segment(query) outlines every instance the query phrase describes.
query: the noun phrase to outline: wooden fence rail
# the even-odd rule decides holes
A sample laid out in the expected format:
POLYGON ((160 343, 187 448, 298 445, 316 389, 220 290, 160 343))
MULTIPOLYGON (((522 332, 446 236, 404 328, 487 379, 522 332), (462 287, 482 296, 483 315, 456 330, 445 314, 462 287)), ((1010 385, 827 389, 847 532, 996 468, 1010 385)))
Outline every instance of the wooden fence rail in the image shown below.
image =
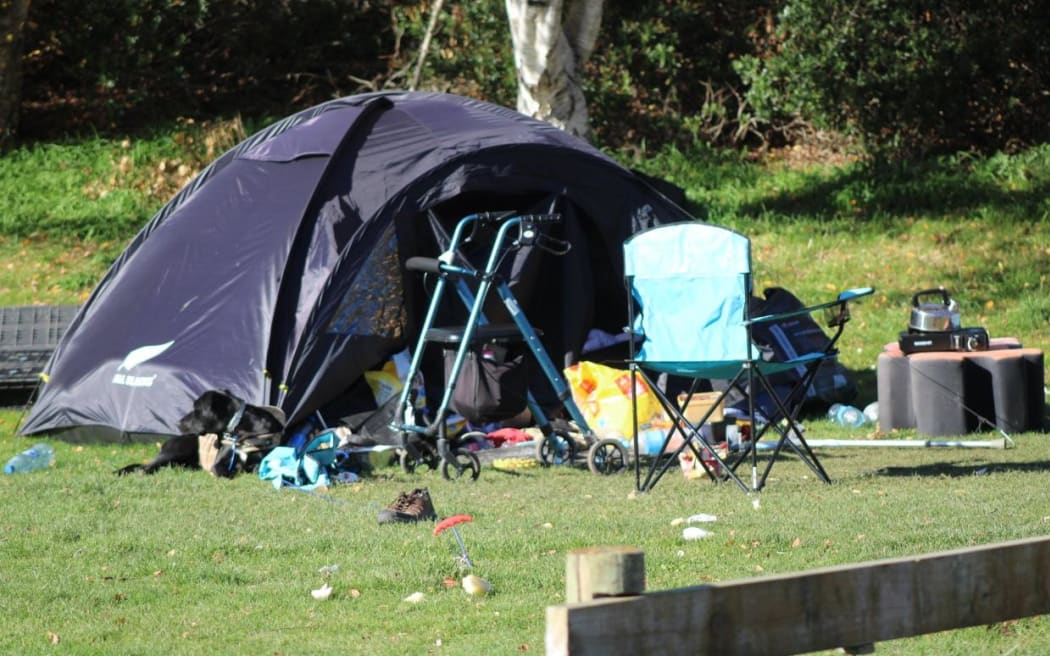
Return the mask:
MULTIPOLYGON (((708 585, 614 597, 606 590, 590 596, 579 586, 591 578, 573 573, 587 570, 587 552, 570 553, 568 568, 570 596, 582 602, 546 608, 546 651, 548 655, 621 655, 655 654, 784 655, 871 644, 875 642, 1050 613, 1050 536, 943 552, 708 585)), ((630 569, 638 566, 637 556, 624 561, 630 569)), ((606 580, 636 579, 631 576, 606 576, 606 580)), ((631 555, 638 551, 612 548, 631 555)))

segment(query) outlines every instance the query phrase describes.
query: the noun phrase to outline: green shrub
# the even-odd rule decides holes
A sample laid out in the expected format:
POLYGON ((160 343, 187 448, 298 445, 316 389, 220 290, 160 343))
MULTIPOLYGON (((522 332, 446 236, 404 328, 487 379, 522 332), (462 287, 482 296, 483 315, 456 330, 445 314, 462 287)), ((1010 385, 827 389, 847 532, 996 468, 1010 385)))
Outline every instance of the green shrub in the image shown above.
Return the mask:
MULTIPOLYGON (((22 136, 37 139, 82 132, 120 133, 183 116, 194 117, 284 115, 330 98, 370 90, 410 87, 434 4, 429 0, 325 0, 292 4, 275 0, 220 1, 216 2, 160 0, 68 3, 40 0, 32 4, 26 38, 27 48, 22 136)), ((762 45, 771 28, 774 0, 727 3, 644 1, 628 3, 609 0, 594 56, 581 73, 597 142, 613 147, 642 142, 737 142, 742 111, 739 79, 730 62, 762 45)), ((516 103, 516 76, 504 0, 443 3, 416 88, 446 91, 514 107, 516 103)))
POLYGON ((271 114, 284 115, 291 109, 355 91, 361 81, 384 73, 391 42, 387 5, 366 0, 317 0, 291 3, 281 0, 142 0, 63 2, 59 0, 37 0, 32 3, 26 29, 26 50, 21 133, 24 137, 39 138, 85 131, 124 131, 131 125, 157 124, 181 116, 204 117, 271 114))
MULTIPOLYGON (((1050 94, 1050 40, 1043 35, 1050 13, 1047 3, 961 0, 939 3, 839 0, 637 1, 607 0, 595 53, 579 73, 591 114, 593 140, 600 146, 647 156, 664 144, 777 145, 795 140, 798 128, 811 124, 854 134, 877 153, 913 156, 961 149, 1006 150, 1050 140, 1050 94)), ((162 124, 178 117, 206 118, 283 116, 328 99, 371 90, 415 87, 475 97, 511 107, 516 105, 516 76, 504 0, 444 2, 417 80, 419 55, 433 9, 433 0, 320 0, 292 3, 282 0, 88 0, 78 3, 38 0, 32 3, 27 28, 21 137, 35 139, 95 132, 111 135, 162 124)))
POLYGON ((740 57, 763 49, 777 3, 773 0, 742 0, 738 2, 721 2, 642 0, 630 2, 607 1, 598 45, 583 77, 596 139, 607 146, 619 148, 630 145, 644 152, 646 143, 676 143, 686 145, 699 141, 721 145, 742 143, 752 134, 750 117, 740 94, 741 80, 731 64, 740 57))
MULTIPOLYGON (((437 19, 416 88, 423 90, 434 90, 483 99, 510 107, 516 106, 516 75, 510 34, 503 0, 478 0, 471 2, 445 4, 437 19)), ((398 34, 398 59, 402 72, 398 86, 407 88, 416 71, 419 53, 431 16, 432 2, 424 0, 410 3, 398 3, 392 10, 392 22, 398 34)))
POLYGON ((748 101, 766 117, 800 114, 829 128, 856 133, 875 153, 911 156, 973 148, 988 151, 1047 141, 1050 130, 1045 118, 1050 108, 1050 42, 1045 35, 1050 9, 1042 2, 951 0, 942 3, 873 1, 791 0, 779 14, 776 49, 763 56, 745 57, 737 67, 749 86, 748 101))

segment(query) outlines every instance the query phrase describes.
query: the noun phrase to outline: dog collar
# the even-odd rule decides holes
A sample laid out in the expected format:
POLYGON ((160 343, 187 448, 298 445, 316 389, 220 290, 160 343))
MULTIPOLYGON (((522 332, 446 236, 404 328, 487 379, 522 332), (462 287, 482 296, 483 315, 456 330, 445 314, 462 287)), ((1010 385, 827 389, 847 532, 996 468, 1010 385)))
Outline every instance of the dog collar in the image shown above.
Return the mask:
POLYGON ((246 404, 244 401, 236 397, 233 397, 237 404, 237 409, 227 425, 225 432, 225 437, 232 437, 245 412, 246 404))

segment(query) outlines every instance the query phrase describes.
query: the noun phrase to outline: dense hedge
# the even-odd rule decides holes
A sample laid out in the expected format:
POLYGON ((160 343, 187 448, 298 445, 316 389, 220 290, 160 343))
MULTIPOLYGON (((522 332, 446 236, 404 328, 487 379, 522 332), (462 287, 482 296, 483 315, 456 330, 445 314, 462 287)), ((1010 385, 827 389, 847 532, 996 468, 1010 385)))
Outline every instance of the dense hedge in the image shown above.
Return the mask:
POLYGON ((839 131, 848 130, 861 137, 873 152, 895 155, 920 155, 964 149, 988 151, 1050 141, 1050 37, 1050 4, 1043 0, 905 0, 796 0, 786 3, 778 18, 775 49, 763 57, 746 58, 740 67, 750 87, 749 100, 767 115, 797 113, 839 131))
POLYGON ((88 128, 101 131, 118 130, 181 116, 287 114, 293 107, 355 90, 352 77, 367 79, 385 74, 392 41, 388 10, 366 0, 226 0, 211 2, 204 0, 33 0, 27 28, 22 135, 36 137, 88 128))
MULTIPOLYGON (((79 3, 34 0, 29 21, 22 135, 33 139, 82 130, 121 131, 178 116, 263 115, 281 116, 333 97, 382 88, 407 88, 412 78, 433 3, 428 0, 251 0, 206 2, 202 0, 85 0, 79 3)), ((705 104, 714 88, 727 101, 739 79, 731 66, 733 59, 748 52, 755 24, 763 24, 775 5, 768 0, 745 0, 724 3, 608 0, 597 51, 583 73, 597 140, 611 146, 691 138, 724 141, 731 137, 726 121, 714 113, 713 130, 703 131, 705 104)), ((508 106, 515 106, 515 74, 504 0, 445 3, 417 86, 487 99, 508 106)))
POLYGON ((600 44, 587 70, 586 83, 596 131, 609 144, 695 140, 724 144, 748 142, 750 122, 742 103, 740 78, 732 66, 738 58, 763 50, 767 28, 779 3, 768 0, 732 0, 724 2, 647 0, 607 0, 600 44))
MULTIPOLYGON (((670 142, 702 141, 721 145, 781 142, 794 138, 793 128, 812 124, 854 133, 876 151, 900 155, 969 148, 992 150, 1048 141, 1050 106, 1050 4, 1042 0, 947 0, 935 3, 912 0, 608 0, 595 54, 582 72, 595 138, 603 146, 644 148, 670 142)), ((414 75, 433 0, 105 0, 33 0, 27 32, 22 137, 45 138, 82 131, 123 132, 180 117, 278 117, 334 97, 383 88, 408 88, 414 75)), ((448 91, 514 106, 516 93, 513 57, 503 0, 445 1, 417 87, 448 91)))

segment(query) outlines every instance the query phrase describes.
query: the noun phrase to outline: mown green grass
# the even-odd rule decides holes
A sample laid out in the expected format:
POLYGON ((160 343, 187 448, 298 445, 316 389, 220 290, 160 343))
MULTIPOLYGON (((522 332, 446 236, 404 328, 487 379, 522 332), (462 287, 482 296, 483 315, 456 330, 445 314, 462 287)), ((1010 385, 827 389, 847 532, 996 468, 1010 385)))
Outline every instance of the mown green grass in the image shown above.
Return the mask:
MULTIPOLYGON (((449 654, 538 652, 543 649, 544 608, 563 601, 565 557, 574 548, 606 544, 631 545, 645 550, 648 589, 655 590, 776 574, 1043 535, 1050 529, 1050 444, 1043 435, 1018 436, 1013 450, 824 450, 822 455, 835 483, 823 486, 793 457, 778 463, 758 508, 736 488, 669 476, 650 494, 632 497, 630 476, 597 477, 582 469, 532 469, 513 475, 488 467, 476 483, 449 482, 430 472, 407 475, 392 467, 359 484, 334 488, 326 497, 273 488, 249 475, 228 482, 190 471, 164 471, 152 477, 113 478, 112 469, 153 454, 153 446, 58 445, 54 470, 0 479, 5 511, 0 519, 0 562, 4 562, 0 651, 29 654, 58 650, 68 653, 271 653, 449 654), (495 594, 477 599, 443 583, 462 576, 452 535, 432 536, 432 523, 378 527, 375 514, 402 490, 427 485, 441 516, 468 512, 475 520, 459 528, 477 572, 495 585, 495 594), (712 538, 687 543, 671 520, 702 512, 717 515, 712 538), (324 581, 319 568, 337 563, 331 599, 318 603, 309 594, 324 581), (415 591, 426 596, 418 605, 403 600, 415 591)), ((879 644, 879 654, 1039 654, 1050 639, 1046 617, 879 644)), ((4 436, 0 451, 13 451, 22 441, 4 436)), ((3 415, 9 434, 13 412, 3 415)))
MULTIPOLYGON (((0 478, 0 575, 1 653, 324 653, 413 654, 536 653, 543 649, 544 608, 563 600, 565 553, 576 547, 621 543, 645 549, 649 590, 762 576, 1044 535, 1050 530, 1050 439, 1036 433, 1014 436, 1015 449, 824 449, 819 452, 834 482, 825 487, 792 457, 779 462, 757 508, 738 489, 670 475, 650 494, 633 498, 631 477, 596 477, 581 469, 528 470, 515 476, 486 467, 476 484, 448 482, 429 472, 409 476, 394 468, 323 497, 273 489, 251 476, 221 482, 199 472, 165 471, 153 477, 114 478, 112 469, 153 456, 157 445, 76 445, 57 442, 57 466, 48 472, 0 478), (375 514, 402 490, 428 485, 439 513, 475 515, 461 531, 479 573, 495 584, 495 595, 476 599, 442 581, 460 577, 452 536, 432 536, 431 525, 377 527, 375 514), (713 538, 686 543, 671 520, 701 512, 717 514, 713 538), (309 594, 322 583, 319 567, 338 563, 332 599, 318 603, 309 594), (426 594, 420 605, 402 601, 416 591, 426 594)), ((683 185, 696 213, 753 237, 757 287, 782 285, 809 302, 823 301, 844 287, 872 285, 878 292, 857 305, 842 342, 842 360, 858 378, 860 406, 874 400, 876 355, 907 326, 912 293, 943 284, 960 303, 964 323, 1047 350, 1050 320, 1046 288, 1050 256, 1049 202, 1050 148, 1038 148, 1016 156, 979 160, 962 157, 880 171, 860 162, 794 167, 774 158, 755 162, 728 153, 668 151, 638 166, 683 185)), ((0 162, 0 304, 80 303, 123 245, 174 189, 173 177, 155 175, 161 161, 187 165, 186 177, 206 161, 206 134, 194 132, 193 147, 171 134, 147 143, 99 142, 17 151, 0 162), (118 176, 126 150, 134 152, 134 175, 118 176)), ((879 644, 880 654, 1043 654, 1050 641, 1050 623, 1041 617, 879 644)), ((851 432, 810 416, 807 431, 813 437, 915 437, 911 430, 882 435, 869 428, 851 432)), ((31 442, 15 436, 18 410, 0 411, 0 454, 13 454, 31 442)))

